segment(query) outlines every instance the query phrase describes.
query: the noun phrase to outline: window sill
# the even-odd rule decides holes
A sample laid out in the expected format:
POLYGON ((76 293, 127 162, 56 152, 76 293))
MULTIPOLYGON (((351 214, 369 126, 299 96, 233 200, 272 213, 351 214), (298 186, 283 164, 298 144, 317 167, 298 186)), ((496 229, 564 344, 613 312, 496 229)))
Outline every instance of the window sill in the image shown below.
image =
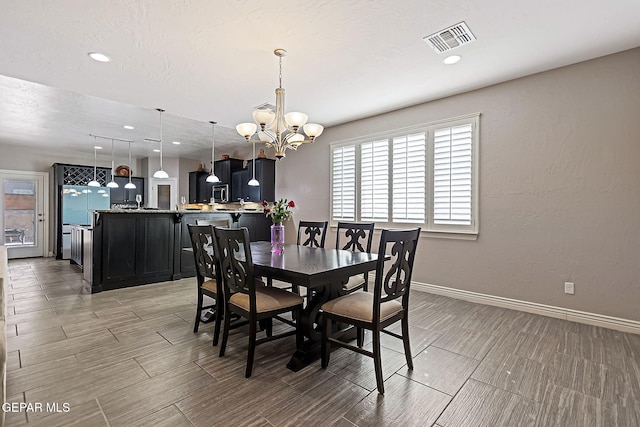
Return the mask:
MULTIPOLYGON (((479 234, 477 231, 459 232, 455 232, 443 230, 430 230, 423 228, 421 230, 421 237, 441 239, 468 240, 477 240, 479 234)), ((374 234, 379 235, 382 229, 395 229, 410 228, 422 226, 418 224, 391 224, 388 226, 385 225, 381 226, 375 225, 374 234)), ((337 230, 337 223, 328 225, 333 231, 337 230)))

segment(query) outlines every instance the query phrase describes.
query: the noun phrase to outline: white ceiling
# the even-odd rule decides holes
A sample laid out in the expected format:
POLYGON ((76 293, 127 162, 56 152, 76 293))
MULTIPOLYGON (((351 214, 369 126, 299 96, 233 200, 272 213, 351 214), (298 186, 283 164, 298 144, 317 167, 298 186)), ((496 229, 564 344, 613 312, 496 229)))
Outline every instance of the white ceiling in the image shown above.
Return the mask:
POLYGON ((265 102, 275 103, 279 64, 272 50, 285 47, 289 54, 283 61, 283 86, 286 90, 286 111, 306 111, 311 121, 330 126, 640 46, 640 0, 497 0, 489 1, 467 0, 212 0, 92 0, 88 3, 75 0, 4 0, 0 17, 0 143, 38 147, 56 145, 92 152, 90 133, 135 140, 134 156, 148 156, 157 144, 143 142, 144 137, 159 138, 158 106, 165 109, 164 146, 166 155, 200 159, 209 156, 212 119, 221 123, 216 129, 216 150, 231 151, 245 141, 234 132, 235 123, 250 121, 253 107, 265 102), (443 65, 444 54, 437 54, 421 39, 431 34, 464 20, 478 40, 450 52, 463 56, 457 65, 443 65), (96 63, 86 55, 95 50, 111 56, 111 63, 96 63), (125 123, 137 127, 132 132, 122 128, 125 123))

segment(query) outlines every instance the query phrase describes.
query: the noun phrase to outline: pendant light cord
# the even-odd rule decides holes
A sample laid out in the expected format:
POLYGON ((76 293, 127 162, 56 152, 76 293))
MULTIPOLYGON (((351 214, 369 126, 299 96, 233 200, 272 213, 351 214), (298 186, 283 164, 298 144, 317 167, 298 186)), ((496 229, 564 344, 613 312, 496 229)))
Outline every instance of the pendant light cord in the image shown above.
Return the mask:
POLYGON ((253 170, 253 179, 255 182, 255 165, 256 161, 255 150, 255 142, 253 142, 253 158, 252 162, 253 170))
POLYGON ((129 141, 129 183, 131 183, 132 172, 131 163, 131 144, 129 141))
POLYGON ((162 112, 165 110, 159 109, 158 110, 160 113, 160 170, 163 170, 163 145, 162 126, 162 112))
POLYGON ((96 177, 97 175, 97 138, 98 137, 94 136, 94 181, 97 181, 96 177))
POLYGON ((215 134, 215 124, 217 124, 217 122, 213 121, 211 121, 212 127, 212 145, 211 164, 211 175, 215 175, 214 164, 214 154, 215 134))
POLYGON ((114 181, 114 170, 115 166, 114 159, 114 141, 115 140, 111 139, 112 145, 112 167, 111 169, 112 181, 114 181))

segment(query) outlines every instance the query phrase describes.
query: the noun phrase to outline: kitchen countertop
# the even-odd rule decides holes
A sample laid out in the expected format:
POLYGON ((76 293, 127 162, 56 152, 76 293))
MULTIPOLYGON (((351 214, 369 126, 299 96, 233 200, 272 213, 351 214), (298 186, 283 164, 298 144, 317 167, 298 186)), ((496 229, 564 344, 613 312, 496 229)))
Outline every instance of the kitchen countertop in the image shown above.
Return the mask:
POLYGON ((236 213, 253 214, 263 214, 262 208, 258 210, 252 209, 234 209, 212 210, 200 210, 196 209, 176 210, 147 209, 146 209, 118 209, 98 210, 94 210, 94 212, 103 213, 112 213, 116 214, 129 213, 133 213, 137 214, 142 213, 161 213, 165 214, 170 213, 174 214, 179 213, 183 214, 194 213, 226 214, 236 213))

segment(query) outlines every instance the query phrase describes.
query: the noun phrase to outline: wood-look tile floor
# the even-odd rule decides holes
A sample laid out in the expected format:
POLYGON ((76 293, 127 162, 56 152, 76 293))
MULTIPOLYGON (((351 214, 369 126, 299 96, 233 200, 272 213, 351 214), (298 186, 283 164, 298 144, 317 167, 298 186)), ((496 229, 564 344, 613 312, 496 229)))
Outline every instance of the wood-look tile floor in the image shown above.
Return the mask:
POLYGON ((383 335, 383 365, 386 395, 377 394, 372 359, 343 349, 333 351, 328 369, 321 370, 319 360, 300 372, 292 373, 285 366, 294 348, 294 337, 258 346, 253 377, 245 379, 247 336, 243 329, 233 331, 225 357, 218 358, 218 348, 211 346, 213 324, 202 325, 197 335, 192 332, 196 296, 195 278, 92 294, 86 292, 78 267, 51 259, 10 260, 10 280, 6 282, 8 355, 7 395, 10 402, 69 404, 69 411, 56 413, 36 412, 6 413, 6 426, 218 426, 262 425, 267 426, 361 426, 384 425, 411 426, 640 426, 640 336, 418 292, 411 293, 410 330, 415 369, 408 371, 400 340, 383 335))

